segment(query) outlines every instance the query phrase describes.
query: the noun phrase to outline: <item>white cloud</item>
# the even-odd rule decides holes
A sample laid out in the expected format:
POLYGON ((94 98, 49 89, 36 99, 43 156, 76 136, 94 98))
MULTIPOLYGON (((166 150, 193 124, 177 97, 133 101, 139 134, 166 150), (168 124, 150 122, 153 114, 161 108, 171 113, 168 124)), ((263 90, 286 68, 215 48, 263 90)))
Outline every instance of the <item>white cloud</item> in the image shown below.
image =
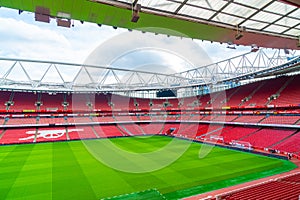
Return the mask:
MULTIPOLYGON (((33 14, 23 13, 19 16, 15 10, 1 8, 0 13, 4 13, 0 19, 0 57, 58 61, 76 63, 83 63, 89 55, 94 53, 94 58, 90 58, 88 63, 93 64, 104 64, 111 59, 131 49, 142 47, 157 47, 156 51, 144 51, 144 53, 128 55, 119 59, 116 67, 136 69, 137 68, 151 70, 150 64, 153 64, 152 71, 165 72, 183 71, 190 68, 185 61, 187 60, 199 67, 217 61, 246 52, 245 48, 234 50, 227 49, 225 45, 220 45, 217 43, 201 42, 196 40, 186 39, 181 39, 177 37, 168 37, 165 35, 155 35, 151 33, 142 34, 141 32, 134 31, 131 33, 124 29, 119 28, 116 30, 111 27, 105 26, 99 27, 95 24, 87 23, 82 24, 75 20, 75 26, 70 28, 57 27, 53 19, 50 24, 35 22, 33 14), (159 51, 160 46, 162 48, 168 48, 169 52, 159 51), (101 51, 94 52, 100 45, 101 51), (169 71, 167 67, 173 68, 169 71)), ((68 67, 62 74, 69 80, 71 79, 70 70, 68 67)), ((43 73, 35 73, 34 70, 30 70, 33 75, 39 76, 43 73)), ((74 69, 74 74, 78 71, 74 69)))

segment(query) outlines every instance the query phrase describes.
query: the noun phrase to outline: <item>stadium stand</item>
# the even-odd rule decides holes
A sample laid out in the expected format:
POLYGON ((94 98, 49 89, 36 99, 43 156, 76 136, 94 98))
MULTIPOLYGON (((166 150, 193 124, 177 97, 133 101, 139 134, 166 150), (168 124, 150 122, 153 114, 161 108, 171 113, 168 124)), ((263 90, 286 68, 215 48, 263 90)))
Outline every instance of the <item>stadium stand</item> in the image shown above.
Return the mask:
POLYGON ((148 124, 140 124, 141 129, 142 129, 145 134, 159 134, 161 133, 163 128, 164 128, 164 124, 158 124, 150 123, 148 124))
POLYGON ((139 125, 135 124, 121 124, 123 125, 118 125, 118 128, 128 135, 141 135, 145 134, 143 130, 139 125))
POLYGON ((238 119, 238 115, 220 115, 216 116, 213 120, 214 121, 227 122, 234 121, 237 117, 238 119))
POLYGON ((264 129, 260 130, 243 138, 242 140, 248 142, 253 146, 260 147, 268 147, 275 144, 294 133, 295 133, 295 130, 286 130, 268 129, 264 129))
POLYGON ((68 133, 70 140, 85 139, 100 138, 95 133, 92 126, 80 126, 76 127, 67 127, 68 133))
POLYGON ((111 106, 109 104, 110 94, 96 94, 95 97, 95 104, 94 108, 97 109, 101 111, 111 111, 111 106))
POLYGON ((135 108, 134 103, 134 99, 132 98, 127 97, 118 95, 113 95, 111 98, 111 100, 113 111, 117 111, 126 110, 124 111, 130 110, 134 110, 135 108))
MULTIPOLYGON (((14 103, 10 108, 10 112, 29 109, 37 110, 53 113, 50 115, 41 116, 37 115, 31 116, 30 112, 26 118, 18 117, 7 117, 6 121, 2 117, 0 123, 9 125, 28 124, 45 124, 74 123, 86 123, 95 122, 104 123, 111 122, 115 123, 127 121, 135 121, 170 122, 162 125, 158 123, 142 124, 113 125, 101 126, 100 130, 98 126, 87 126, 88 138, 101 137, 110 137, 126 135, 168 133, 172 128, 174 135, 180 135, 191 138, 204 138, 209 141, 210 136, 218 136, 223 137, 224 142, 228 144, 233 140, 239 140, 251 143, 251 145, 262 148, 271 147, 278 150, 295 153, 299 152, 300 148, 297 144, 299 137, 294 130, 262 128, 259 124, 291 125, 300 123, 300 116, 298 115, 297 108, 288 110, 283 109, 283 114, 265 114, 268 113, 277 112, 274 107, 268 108, 270 111, 264 113, 264 110, 254 112, 260 114, 248 114, 255 111, 248 108, 247 112, 237 110, 241 114, 235 114, 235 111, 230 114, 225 115, 225 112, 207 112, 204 107, 210 108, 214 103, 224 106, 234 106, 236 109, 238 106, 257 105, 264 106, 267 102, 273 104, 277 102, 281 105, 289 105, 297 102, 284 97, 295 93, 297 96, 297 83, 300 75, 260 81, 230 89, 226 91, 226 100, 223 92, 218 92, 208 95, 184 98, 180 99, 158 99, 132 98, 109 94, 86 94, 82 93, 76 94, 19 92, 12 92, 2 91, 0 100, 3 104, 3 109, 5 109, 5 102, 10 101, 14 103), (189 120, 207 122, 211 121, 216 122, 221 122, 258 123, 256 127, 247 127, 227 125, 222 129, 221 125, 198 124, 185 124, 180 127, 177 123, 171 122, 189 121, 189 120), (59 116, 54 114, 59 111, 89 111, 95 108, 98 114, 91 118, 87 114, 74 117, 68 116, 65 113, 59 116), (273 94, 280 94, 277 99, 264 101, 273 94), (248 96, 248 101, 241 101, 248 96), (130 115, 127 111, 133 111, 130 115), (294 114, 287 114, 292 111, 294 114), (40 101, 40 105, 35 104, 40 101), (106 133, 101 129, 105 129, 106 133)), ((63 140, 80 138, 78 130, 77 137, 65 132, 63 140)), ((37 138, 36 142, 43 141, 49 141, 37 138)), ((12 143, 16 142, 16 139, 12 138, 12 143)), ((22 131, 16 129, 20 135, 22 131)), ((6 133, 2 137, 7 141, 5 138, 6 133)), ((39 130, 44 130, 44 128, 39 128, 39 130)))
POLYGON ((222 136, 224 140, 224 142, 229 144, 232 140, 239 140, 246 136, 259 130, 258 128, 242 127, 234 127, 229 131, 225 132, 225 131, 222 132, 220 136, 222 136))
POLYGON ((276 145, 271 148, 273 148, 278 150, 287 152, 294 153, 298 152, 299 154, 300 146, 300 135, 297 131, 297 133, 293 135, 292 136, 287 138, 287 139, 282 141, 276 145))
POLYGON ((23 128, 21 129, 7 129, 3 134, 0 140, 0 143, 3 144, 12 144, 25 143, 29 143, 33 142, 36 134, 36 129, 34 128, 23 128))
POLYGON ((113 117, 109 116, 103 116, 94 118, 93 117, 93 121, 100 122, 111 122, 115 121, 113 117))
POLYGON ((5 123, 8 125, 14 125, 29 124, 36 124, 37 122, 36 118, 9 118, 9 120, 5 123))
POLYGON ((4 105, 8 102, 6 101, 9 101, 11 94, 11 92, 3 91, 1 91, 0 100, 0 110, 6 110, 6 107, 8 106, 4 105))
POLYGON ((150 110, 150 103, 149 99, 137 98, 136 97, 136 102, 138 106, 138 109, 145 110, 150 110))
POLYGON ((286 106, 294 104, 295 105, 299 105, 300 103, 300 92, 299 87, 300 75, 296 75, 298 76, 292 76, 291 79, 292 79, 290 83, 288 84, 286 88, 285 88, 278 94, 278 98, 274 99, 271 103, 273 105, 282 106, 286 106))
POLYGON ((20 111, 27 110, 36 110, 36 106, 35 104, 37 101, 37 94, 35 94, 31 92, 12 92, 11 97, 11 101, 13 101, 13 105, 11 107, 10 105, 10 110, 16 110, 20 111))
POLYGON ((264 119, 265 117, 265 115, 244 115, 240 116, 234 120, 234 122, 238 122, 251 123, 258 123, 264 119))
POLYGON ((87 111, 91 109, 88 106, 89 101, 90 103, 89 95, 84 93, 75 93, 71 95, 66 95, 66 101, 69 105, 68 106, 68 110, 80 110, 87 111))
POLYGON ((63 105, 64 99, 64 94, 60 93, 41 93, 41 99, 42 105, 40 106, 40 110, 52 110, 54 111, 58 110, 62 110, 64 109, 63 105))
POLYGON ((269 124, 295 124, 300 118, 300 116, 269 116, 264 119, 265 120, 260 121, 260 123, 269 124))
POLYGON ((292 182, 296 183, 300 183, 300 173, 297 174, 283 178, 282 177, 281 181, 292 182))
POLYGON ((300 188, 299 179, 300 175, 298 174, 297 174, 292 176, 260 184, 244 189, 238 191, 232 192, 228 194, 219 196, 218 199, 234 200, 241 199, 247 199, 268 200, 286 200, 297 199, 299 198, 299 194, 300 188))
POLYGON ((287 81, 288 77, 282 77, 274 79, 262 81, 257 89, 253 90, 256 91, 250 95, 252 96, 248 96, 249 100, 242 105, 246 106, 262 106, 267 105, 267 104, 269 100, 268 98, 275 94, 284 84, 287 81))
POLYGON ((65 118, 63 117, 46 117, 48 118, 44 117, 40 117, 38 121, 40 125, 41 124, 52 124, 61 123, 65 123, 67 122, 65 118))
POLYGON ((122 132, 117 126, 113 125, 102 125, 100 126, 94 126, 94 128, 96 132, 97 135, 102 138, 111 137, 113 137, 127 135, 127 134, 122 132))
POLYGON ((257 88, 261 87, 261 82, 253 82, 255 83, 246 84, 248 85, 241 86, 237 88, 229 89, 232 90, 238 90, 238 92, 234 93, 236 92, 232 91, 233 94, 227 102, 226 105, 229 106, 238 106, 243 105, 243 101, 241 100, 246 100, 246 98, 252 95, 256 92, 257 88))
POLYGON ((69 137, 68 133, 65 127, 60 127, 56 128, 37 128, 36 137, 36 142, 42 142, 59 141, 66 141, 69 137))

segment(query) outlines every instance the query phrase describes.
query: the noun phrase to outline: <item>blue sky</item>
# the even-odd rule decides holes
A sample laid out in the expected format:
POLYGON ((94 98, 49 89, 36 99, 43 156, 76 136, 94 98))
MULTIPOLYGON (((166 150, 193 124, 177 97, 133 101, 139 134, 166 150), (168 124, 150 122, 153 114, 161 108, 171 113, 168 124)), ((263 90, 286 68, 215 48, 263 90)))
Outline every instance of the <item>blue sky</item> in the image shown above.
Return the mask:
MULTIPOLYGON (((128 31, 125 29, 114 29, 109 26, 105 26, 99 27, 95 24, 87 23, 82 24, 78 21, 74 21, 74 27, 71 28, 57 27, 54 19, 52 19, 50 24, 34 21, 34 17, 33 13, 23 12, 20 16, 17 10, 13 10, 4 8, 0 8, 0 57, 6 57, 17 58, 36 59, 82 63, 93 50, 102 43, 111 38, 119 34, 128 31)), ((237 47, 237 50, 226 49, 226 44, 224 44, 205 42, 193 40, 202 47, 213 61, 221 60, 233 56, 249 51, 250 47, 237 47)))

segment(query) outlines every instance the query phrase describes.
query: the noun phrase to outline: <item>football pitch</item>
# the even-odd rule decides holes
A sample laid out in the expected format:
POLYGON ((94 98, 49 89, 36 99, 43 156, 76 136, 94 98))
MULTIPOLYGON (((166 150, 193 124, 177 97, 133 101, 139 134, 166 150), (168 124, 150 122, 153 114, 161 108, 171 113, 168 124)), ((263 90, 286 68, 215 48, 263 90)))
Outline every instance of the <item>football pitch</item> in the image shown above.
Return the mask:
MULTIPOLYGON (((197 194, 276 174, 294 169, 296 166, 291 162, 218 147, 213 147, 209 154, 203 158, 199 158, 199 151, 203 144, 193 142, 183 154, 174 162, 159 170, 142 173, 135 173, 119 171, 101 162, 85 147, 90 144, 95 152, 99 148, 99 154, 116 151, 105 145, 108 140, 116 147, 129 152, 142 154, 156 151, 171 143, 175 144, 166 151, 158 155, 162 161, 171 157, 181 145, 186 145, 189 141, 163 136, 146 136, 144 137, 129 137, 78 141, 0 146, 0 199, 44 199, 65 199, 99 199, 113 197, 112 199, 176 199, 197 194)), ((130 167, 134 169, 135 162, 130 167)), ((140 166, 144 164, 141 159, 140 166)))

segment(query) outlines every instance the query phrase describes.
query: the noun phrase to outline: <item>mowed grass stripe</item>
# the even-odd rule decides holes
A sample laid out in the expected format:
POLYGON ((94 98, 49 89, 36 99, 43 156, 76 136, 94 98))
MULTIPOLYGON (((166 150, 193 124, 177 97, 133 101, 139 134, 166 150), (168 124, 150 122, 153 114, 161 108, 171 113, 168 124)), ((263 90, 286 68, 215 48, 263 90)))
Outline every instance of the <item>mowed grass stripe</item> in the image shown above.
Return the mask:
POLYGON ((163 137, 162 136, 160 141, 159 139, 158 141, 157 136, 153 135, 154 136, 141 136, 133 137, 130 139, 125 138, 127 137, 121 138, 112 138, 110 141, 118 147, 125 150, 137 153, 143 153, 152 152, 156 150, 158 150, 162 148, 170 142, 169 138, 163 137))
MULTIPOLYGON (((70 146, 76 158, 78 163, 83 170, 83 172, 87 178, 88 181, 98 199, 103 197, 107 197, 124 194, 130 192, 136 191, 136 189, 129 184, 120 176, 120 172, 113 169, 100 162, 94 157, 91 154, 85 147, 83 143, 80 142, 80 144, 70 142, 70 146)), ((94 140, 92 141, 88 141, 88 145, 90 142, 94 142, 98 145, 100 140, 94 140)))
POLYGON ((0 199, 7 199, 7 196, 14 184, 19 175, 19 174, 23 167, 34 146, 34 145, 27 146, 25 145, 16 145, 12 150, 11 148, 11 152, 6 155, 2 160, 1 158, 0 167, 0 186, 1 190, 0 195, 0 199))
POLYGON ((14 189, 9 192, 6 199, 24 199, 24 197, 31 199, 44 199, 42 200, 52 199, 52 144, 46 145, 40 145, 30 144, 33 148, 18 176, 13 186, 14 189))
POLYGON ((57 143, 53 143, 53 154, 52 185, 52 198, 55 199, 97 199, 86 177, 83 172, 81 167, 77 161, 76 157, 74 155, 73 151, 70 147, 69 142, 61 142, 57 143))

